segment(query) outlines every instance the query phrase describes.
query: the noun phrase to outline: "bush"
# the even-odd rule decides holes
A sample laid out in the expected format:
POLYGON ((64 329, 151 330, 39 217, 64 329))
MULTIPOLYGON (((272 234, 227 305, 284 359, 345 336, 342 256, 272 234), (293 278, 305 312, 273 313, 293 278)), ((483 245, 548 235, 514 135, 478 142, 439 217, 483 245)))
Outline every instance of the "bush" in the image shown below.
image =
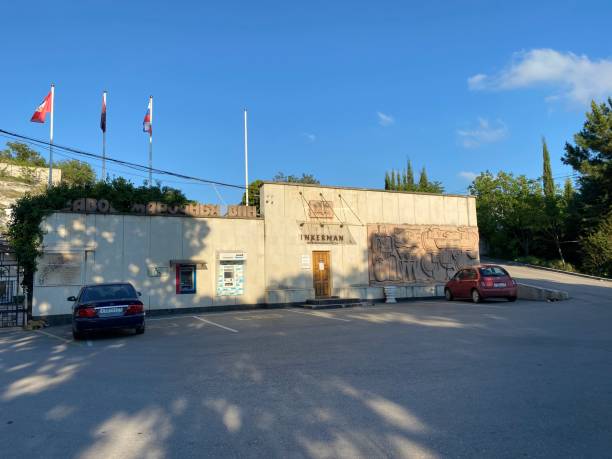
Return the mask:
POLYGON ((561 260, 557 259, 553 260, 549 260, 533 256, 527 256, 523 257, 517 257, 514 261, 521 263, 539 266, 555 269, 571 272, 577 272, 574 266, 567 262, 563 263, 561 260))

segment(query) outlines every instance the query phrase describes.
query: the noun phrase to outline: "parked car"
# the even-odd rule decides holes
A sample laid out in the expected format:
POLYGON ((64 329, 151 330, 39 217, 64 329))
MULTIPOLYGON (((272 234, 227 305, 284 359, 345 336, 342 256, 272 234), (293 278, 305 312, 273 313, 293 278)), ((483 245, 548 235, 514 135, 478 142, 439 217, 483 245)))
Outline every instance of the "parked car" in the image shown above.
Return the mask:
POLYGON ((66 299, 73 302, 72 325, 73 336, 75 340, 83 339, 87 332, 105 329, 122 329, 133 328, 137 334, 145 333, 145 315, 144 306, 138 297, 142 295, 129 283, 105 283, 83 286, 77 297, 71 296, 66 299))
POLYGON ((515 301, 517 297, 517 285, 508 272, 502 267, 495 265, 481 265, 464 268, 458 271, 453 278, 446 283, 444 292, 447 300, 460 299, 471 299, 475 304, 487 298, 505 298, 509 301, 515 301))

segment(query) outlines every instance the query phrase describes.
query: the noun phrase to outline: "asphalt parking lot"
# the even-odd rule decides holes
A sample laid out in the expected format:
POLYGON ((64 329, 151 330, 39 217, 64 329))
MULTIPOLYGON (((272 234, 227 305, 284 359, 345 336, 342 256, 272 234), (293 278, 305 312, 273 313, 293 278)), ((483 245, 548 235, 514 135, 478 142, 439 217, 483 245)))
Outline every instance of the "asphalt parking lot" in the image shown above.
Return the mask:
POLYGON ((38 332, 0 330, 0 434, 3 458, 42 457, 116 458, 207 457, 612 457, 612 308, 610 303, 589 303, 576 299, 560 303, 492 302, 477 305, 466 302, 422 301, 316 312, 294 308, 148 318, 146 334, 137 336, 129 332, 98 335, 86 341, 73 342, 68 326, 47 328, 38 332))

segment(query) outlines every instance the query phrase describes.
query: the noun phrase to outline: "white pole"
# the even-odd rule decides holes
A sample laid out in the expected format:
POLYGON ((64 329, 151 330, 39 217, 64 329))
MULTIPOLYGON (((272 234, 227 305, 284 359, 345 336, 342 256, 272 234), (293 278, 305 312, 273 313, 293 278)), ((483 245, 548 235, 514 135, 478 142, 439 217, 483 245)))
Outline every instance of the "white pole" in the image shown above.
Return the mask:
POLYGON ((245 107, 244 112, 244 145, 245 167, 245 181, 246 199, 245 203, 248 207, 249 203, 249 190, 248 167, 248 141, 247 118, 247 110, 245 107))
POLYGON ((153 187, 152 180, 152 136, 153 114, 153 96, 150 96, 150 131, 149 154, 149 187, 153 187))
POLYGON ((106 143, 105 139, 106 135, 106 111, 107 95, 107 91, 103 91, 103 104, 105 112, 105 124, 102 136, 102 180, 105 181, 106 179, 106 143))
POLYGON ((49 168, 48 185, 50 188, 53 184, 53 142, 54 120, 54 88, 55 88, 54 84, 51 84, 51 102, 50 125, 50 135, 49 158, 49 168))

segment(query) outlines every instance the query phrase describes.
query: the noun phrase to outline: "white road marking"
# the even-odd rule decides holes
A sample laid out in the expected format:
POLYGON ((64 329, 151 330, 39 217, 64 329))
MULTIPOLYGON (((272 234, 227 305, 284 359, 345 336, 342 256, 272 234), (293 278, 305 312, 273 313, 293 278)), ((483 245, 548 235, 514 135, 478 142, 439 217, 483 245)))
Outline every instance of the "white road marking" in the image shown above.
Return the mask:
POLYGON ((319 312, 311 312, 297 311, 293 309, 286 309, 289 311, 300 314, 313 316, 323 318, 334 320, 342 321, 346 322, 350 322, 352 320, 347 319, 339 318, 331 316, 329 313, 319 312))
POLYGON ((66 343, 74 343, 74 340, 72 339, 67 339, 60 336, 58 336, 54 334, 40 330, 36 330, 37 333, 40 333, 45 335, 62 341, 66 343))
POLYGON ((174 316, 164 317, 152 318, 148 318, 145 320, 150 321, 169 320, 179 319, 184 318, 192 318, 195 316, 183 315, 178 315, 174 316))
POLYGON ((233 329, 217 323, 207 320, 197 316, 192 316, 192 317, 201 321, 218 327, 229 331, 231 332, 238 333, 238 330, 233 329))

